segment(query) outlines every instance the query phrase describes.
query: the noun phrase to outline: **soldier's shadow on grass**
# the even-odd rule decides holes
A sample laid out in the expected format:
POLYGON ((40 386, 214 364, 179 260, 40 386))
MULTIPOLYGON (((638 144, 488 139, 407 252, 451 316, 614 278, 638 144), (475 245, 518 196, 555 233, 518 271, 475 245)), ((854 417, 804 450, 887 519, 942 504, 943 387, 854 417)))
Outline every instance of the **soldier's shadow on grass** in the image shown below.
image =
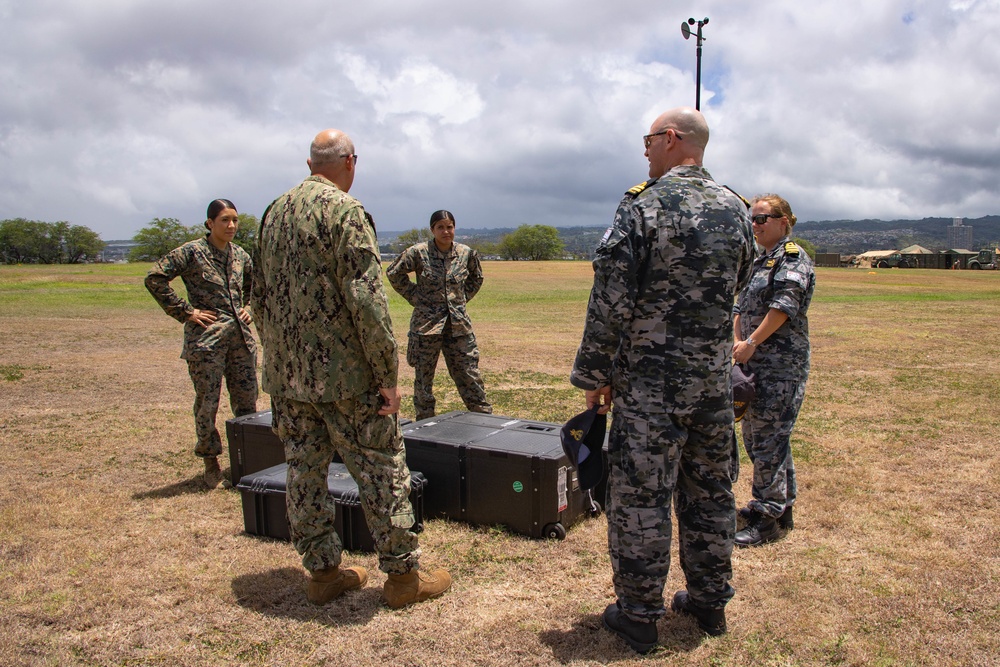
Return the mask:
POLYGON ((381 607, 382 598, 380 587, 370 585, 360 590, 348 592, 324 606, 317 606, 307 602, 306 593, 307 577, 302 569, 288 567, 236 576, 232 582, 232 589, 238 605, 265 615, 304 621, 319 622, 331 626, 362 625, 370 621, 381 607))
POLYGON ((655 660, 695 649, 705 638, 692 620, 669 614, 658 623, 659 642, 657 646, 643 657, 637 654, 622 640, 604 628, 601 615, 593 614, 580 617, 569 630, 550 630, 539 633, 540 641, 551 648, 553 657, 562 664, 593 661, 602 664, 646 658, 655 660))
POLYGON ((203 476, 199 474, 189 479, 183 480, 161 487, 137 493, 132 496, 133 500, 161 499, 191 494, 205 494, 213 491, 207 488, 203 481, 203 476))

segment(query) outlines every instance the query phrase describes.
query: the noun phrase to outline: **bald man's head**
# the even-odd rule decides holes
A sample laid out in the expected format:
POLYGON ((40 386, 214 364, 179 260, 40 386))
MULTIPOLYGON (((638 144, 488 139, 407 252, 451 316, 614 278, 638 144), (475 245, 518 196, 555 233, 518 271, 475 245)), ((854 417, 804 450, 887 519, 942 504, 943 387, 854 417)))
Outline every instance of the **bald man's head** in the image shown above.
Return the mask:
POLYGON ((673 128, 682 136, 684 141, 690 140, 690 145, 696 146, 703 152, 707 145, 709 138, 709 130, 706 120, 700 111, 690 107, 679 107, 665 112, 653 123, 657 131, 668 128, 673 128))
POLYGON ((310 148, 310 155, 308 162, 311 174, 323 176, 335 184, 344 191, 348 192, 353 183, 355 173, 356 161, 354 144, 348 135, 336 129, 326 129, 315 136, 310 148))

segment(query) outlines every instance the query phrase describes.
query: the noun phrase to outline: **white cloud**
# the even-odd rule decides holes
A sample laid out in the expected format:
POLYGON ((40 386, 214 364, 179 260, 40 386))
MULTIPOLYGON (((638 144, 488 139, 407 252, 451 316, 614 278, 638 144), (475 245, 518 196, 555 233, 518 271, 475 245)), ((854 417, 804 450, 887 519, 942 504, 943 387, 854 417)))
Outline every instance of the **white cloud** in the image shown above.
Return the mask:
POLYGON ((766 0, 747 4, 712 0, 654 6, 634 0, 586 5, 565 1, 480 4, 435 0, 419 3, 385 0, 335 8, 323 0, 276 3, 43 0, 23 4, 0 0, 0 171, 0 216, 69 221, 89 226, 107 239, 128 237, 154 217, 175 217, 197 225, 209 200, 222 195, 258 216, 269 201, 303 177, 309 141, 321 129, 335 126, 352 134, 361 157, 354 193, 371 209, 383 230, 422 226, 432 209, 449 208, 464 226, 509 226, 527 222, 606 225, 623 190, 646 177, 640 137, 663 109, 694 102, 695 44, 679 35, 682 20, 706 17, 701 104, 713 131, 705 163, 717 178, 745 194, 776 190, 791 201, 800 220, 869 217, 975 216, 1000 213, 996 174, 1000 166, 999 89, 992 85, 1000 57, 1000 1, 889 0, 885 2, 766 0))

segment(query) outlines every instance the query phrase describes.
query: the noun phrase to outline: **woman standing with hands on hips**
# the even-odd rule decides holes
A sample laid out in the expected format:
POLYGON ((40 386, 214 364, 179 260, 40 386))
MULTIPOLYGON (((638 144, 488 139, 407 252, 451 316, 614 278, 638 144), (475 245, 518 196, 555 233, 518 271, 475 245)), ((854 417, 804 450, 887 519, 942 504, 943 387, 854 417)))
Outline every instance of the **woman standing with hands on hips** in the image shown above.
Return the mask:
POLYGON ((479 351, 466 305, 479 291, 484 280, 478 251, 455 241, 455 217, 447 210, 438 210, 431 215, 429 223, 434 240, 418 243, 408 248, 393 261, 386 271, 390 284, 413 308, 410 325, 406 358, 415 371, 414 404, 417 421, 434 416, 436 403, 433 393, 433 383, 438 358, 443 353, 448 370, 468 411, 492 414, 492 406, 487 400, 483 381, 478 367, 479 351), (415 273, 415 284, 408 276, 415 273))
POLYGON ((778 540, 794 526, 792 512, 796 497, 796 482, 790 442, 790 436, 803 401, 810 362, 810 351, 807 312, 815 286, 814 265, 806 252, 790 239, 796 218, 786 200, 773 193, 757 196, 751 203, 754 236, 765 252, 755 260, 751 281, 739 295, 734 311, 734 360, 755 376, 756 396, 742 420, 743 443, 754 468, 751 501, 738 513, 745 527, 736 534, 735 543, 738 547, 756 546, 778 540))
POLYGON ((222 381, 225 377, 233 414, 239 416, 255 412, 258 393, 256 369, 256 345, 249 327, 252 319, 248 304, 251 287, 251 259, 247 252, 232 242, 238 229, 238 213, 234 204, 227 199, 216 199, 209 204, 205 224, 209 234, 171 251, 155 264, 145 279, 145 286, 167 314, 184 324, 184 340, 181 358, 186 360, 195 391, 194 413, 197 439, 195 455, 202 458, 205 464, 204 481, 209 488, 216 488, 222 481, 222 471, 217 458, 223 451, 216 423, 222 381), (179 276, 186 287, 188 301, 183 300, 168 283, 179 276))

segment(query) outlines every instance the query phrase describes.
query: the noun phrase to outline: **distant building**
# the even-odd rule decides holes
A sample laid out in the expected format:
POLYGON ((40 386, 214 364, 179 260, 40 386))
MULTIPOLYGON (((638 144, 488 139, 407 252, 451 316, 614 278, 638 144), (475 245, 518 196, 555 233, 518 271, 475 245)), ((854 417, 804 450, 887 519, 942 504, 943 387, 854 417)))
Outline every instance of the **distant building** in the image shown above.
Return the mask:
POLYGON ((972 248, 973 230, 973 226, 967 226, 962 224, 964 218, 953 218, 953 225, 947 228, 947 244, 949 248, 972 248))

